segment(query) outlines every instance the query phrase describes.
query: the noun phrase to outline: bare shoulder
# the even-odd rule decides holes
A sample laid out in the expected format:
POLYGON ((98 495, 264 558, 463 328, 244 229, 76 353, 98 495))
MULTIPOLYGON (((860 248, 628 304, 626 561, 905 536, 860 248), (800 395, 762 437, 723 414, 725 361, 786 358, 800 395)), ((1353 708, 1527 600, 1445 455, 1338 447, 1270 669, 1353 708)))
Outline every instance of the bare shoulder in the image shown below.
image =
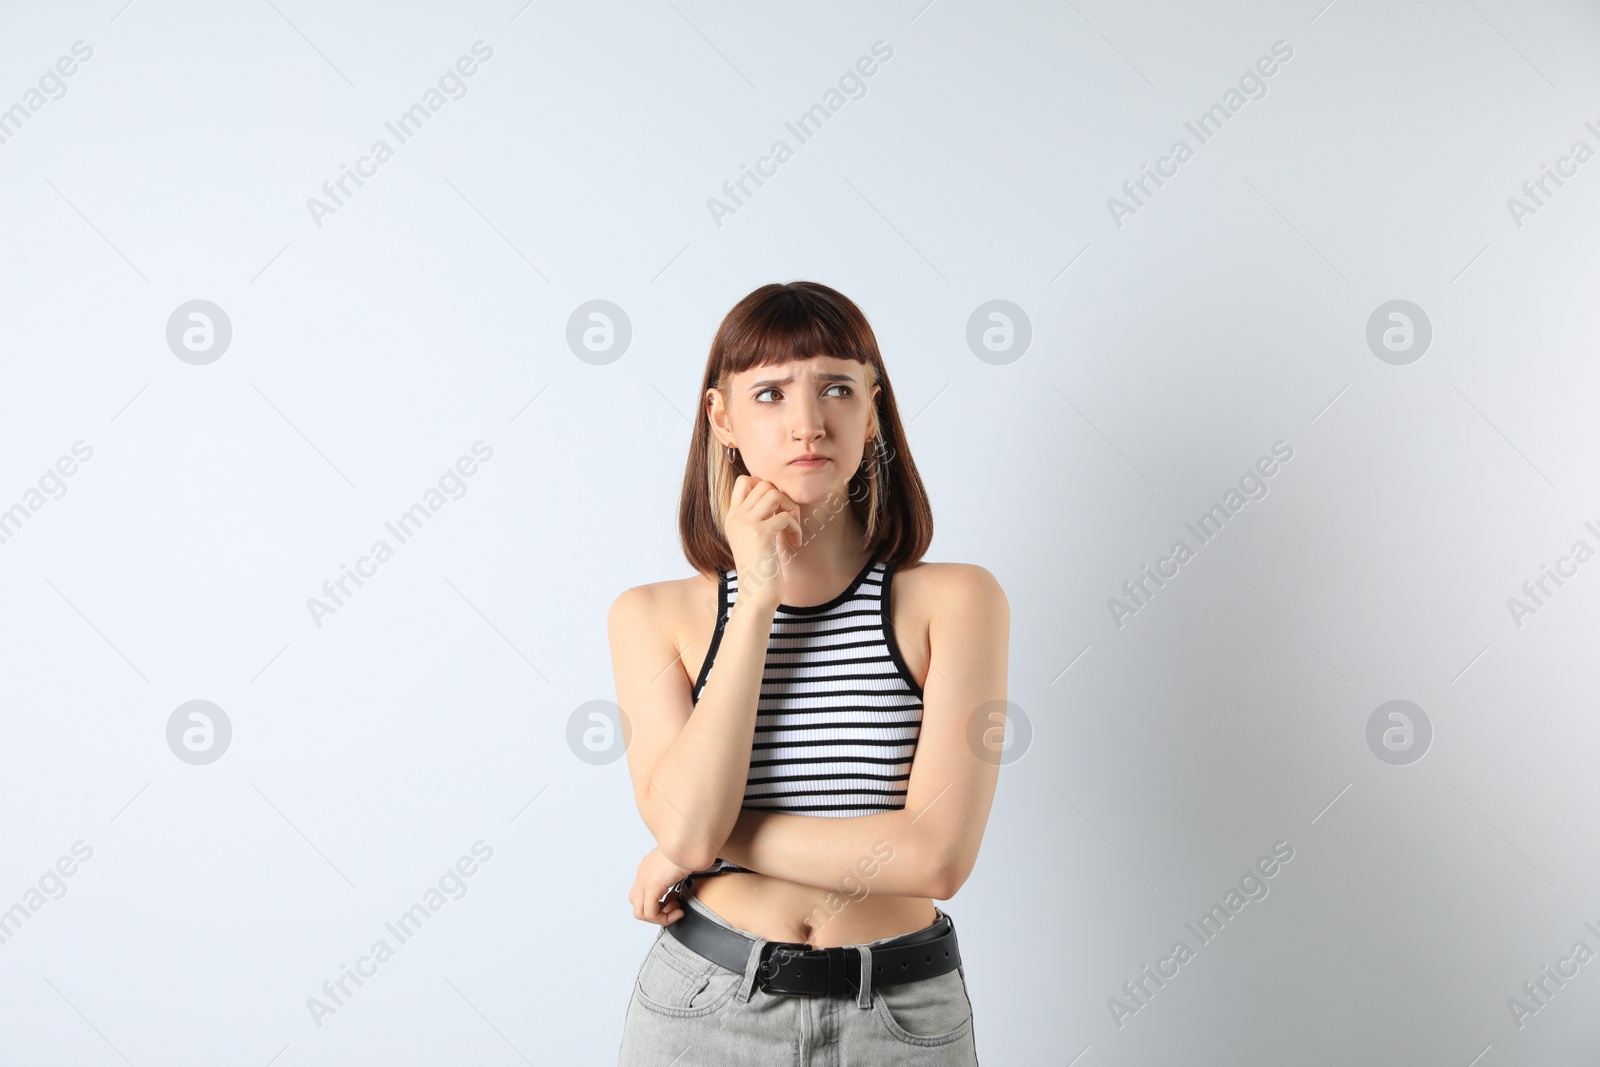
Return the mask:
POLYGON ((658 623, 669 620, 691 597, 693 588, 706 582, 702 576, 697 575, 689 578, 647 583, 627 588, 615 597, 610 610, 610 617, 616 621, 635 624, 650 621, 658 623))
POLYGON ((701 630, 715 627, 717 581, 704 575, 696 574, 687 578, 648 583, 628 588, 618 595, 611 606, 608 622, 613 636, 628 635, 635 639, 643 638, 669 645, 680 650, 704 642, 701 630))
MULTIPOLYGON (((896 641, 917 684, 925 689, 935 661, 944 663, 937 676, 943 680, 984 677, 985 672, 1004 669, 1010 630, 1009 606, 998 580, 986 569, 978 565, 949 562, 925 562, 897 571, 890 587, 896 641)), ((945 700, 954 689, 936 687, 945 700)))
POLYGON ((954 613, 967 613, 975 610, 991 612, 1008 610, 1008 601, 1000 584, 991 572, 980 565, 954 562, 922 562, 895 572, 894 591, 908 601, 914 601, 930 619, 954 613))

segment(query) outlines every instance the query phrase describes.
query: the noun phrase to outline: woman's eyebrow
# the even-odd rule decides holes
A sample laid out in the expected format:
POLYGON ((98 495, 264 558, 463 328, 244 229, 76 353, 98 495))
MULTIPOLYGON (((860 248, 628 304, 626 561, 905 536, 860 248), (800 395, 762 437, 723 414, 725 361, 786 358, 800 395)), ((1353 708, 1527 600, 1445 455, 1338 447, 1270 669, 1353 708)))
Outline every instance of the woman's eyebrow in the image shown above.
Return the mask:
MULTIPOLYGON (((755 389, 792 384, 796 379, 791 375, 780 379, 776 378, 761 379, 753 383, 749 388, 755 389)), ((854 383, 856 379, 853 375, 842 373, 818 373, 815 377, 821 381, 854 383)))

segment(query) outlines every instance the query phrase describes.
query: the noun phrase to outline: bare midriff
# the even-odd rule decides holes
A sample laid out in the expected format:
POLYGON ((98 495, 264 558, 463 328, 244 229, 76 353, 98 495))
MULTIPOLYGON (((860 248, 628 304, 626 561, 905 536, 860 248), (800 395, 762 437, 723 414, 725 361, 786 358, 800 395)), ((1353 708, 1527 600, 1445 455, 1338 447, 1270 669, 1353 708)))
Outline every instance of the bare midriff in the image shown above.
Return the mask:
POLYGON ((842 890, 827 890, 761 874, 731 871, 715 876, 692 879, 688 892, 733 926, 771 941, 800 943, 819 948, 862 944, 923 929, 937 920, 932 898, 883 895, 863 886, 853 898, 842 890))

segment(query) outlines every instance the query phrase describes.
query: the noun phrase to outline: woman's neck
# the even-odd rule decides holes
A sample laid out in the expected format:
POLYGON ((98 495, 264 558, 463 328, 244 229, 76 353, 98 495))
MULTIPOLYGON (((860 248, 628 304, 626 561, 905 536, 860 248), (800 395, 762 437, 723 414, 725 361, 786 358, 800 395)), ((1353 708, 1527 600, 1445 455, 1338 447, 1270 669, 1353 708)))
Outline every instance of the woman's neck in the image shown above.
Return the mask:
POLYGON ((864 533, 859 522, 847 507, 833 520, 814 532, 793 555, 780 564, 784 587, 783 603, 797 607, 824 603, 839 593, 866 565, 870 554, 864 545, 864 533))

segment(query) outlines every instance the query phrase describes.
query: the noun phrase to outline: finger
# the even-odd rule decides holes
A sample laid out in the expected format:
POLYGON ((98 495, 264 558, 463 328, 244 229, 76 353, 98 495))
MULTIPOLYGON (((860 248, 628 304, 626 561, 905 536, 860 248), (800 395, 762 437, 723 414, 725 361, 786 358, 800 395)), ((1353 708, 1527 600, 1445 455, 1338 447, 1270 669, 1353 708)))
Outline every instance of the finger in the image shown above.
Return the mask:
POLYGON ((770 482, 744 473, 736 479, 736 493, 730 501, 731 505, 749 507, 756 501, 769 493, 774 488, 770 482), (742 495, 737 493, 741 484, 743 488, 742 495))
POLYGON ((776 505, 773 496, 777 491, 775 486, 763 480, 757 480, 744 499, 744 509, 754 517, 759 519, 768 516, 776 505))
POLYGON ((770 536, 780 531, 790 529, 801 530, 798 518, 786 511, 780 511, 760 521, 760 530, 765 536, 770 536))
POLYGON ((781 516, 797 525, 801 522, 802 510, 799 505, 785 504, 779 501, 775 506, 774 515, 781 516))
POLYGON ((660 905, 654 893, 645 893, 640 917, 647 921, 655 923, 660 923, 659 915, 660 905))
POLYGON ((657 922, 666 925, 673 921, 670 917, 675 912, 681 915, 682 907, 676 883, 665 890, 663 897, 658 900, 656 910, 657 922))

